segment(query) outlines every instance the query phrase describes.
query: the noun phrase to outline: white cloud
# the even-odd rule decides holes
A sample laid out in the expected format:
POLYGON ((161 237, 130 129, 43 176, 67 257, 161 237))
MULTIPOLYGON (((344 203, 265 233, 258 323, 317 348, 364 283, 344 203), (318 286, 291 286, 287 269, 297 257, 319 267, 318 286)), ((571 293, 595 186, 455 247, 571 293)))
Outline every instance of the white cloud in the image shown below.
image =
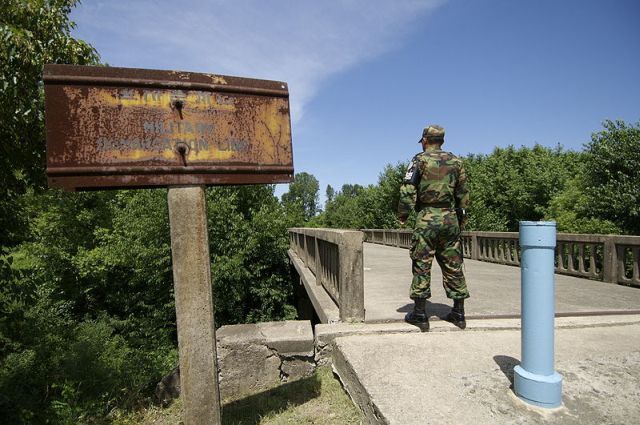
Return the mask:
POLYGON ((168 1, 146 0, 115 0, 100 2, 85 1, 74 12, 72 17, 78 24, 77 34, 94 45, 106 61, 115 66, 165 68, 282 80, 289 83, 293 120, 301 119, 305 104, 311 100, 326 79, 358 63, 374 58, 400 42, 405 34, 445 0, 346 0, 339 1, 249 0, 181 0, 168 1))

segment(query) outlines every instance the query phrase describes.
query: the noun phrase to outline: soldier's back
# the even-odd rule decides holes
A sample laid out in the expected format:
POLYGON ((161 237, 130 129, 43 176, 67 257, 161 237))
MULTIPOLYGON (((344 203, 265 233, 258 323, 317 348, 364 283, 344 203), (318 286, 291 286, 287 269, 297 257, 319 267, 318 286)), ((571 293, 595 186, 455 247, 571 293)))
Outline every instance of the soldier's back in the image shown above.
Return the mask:
POLYGON ((454 208, 455 204, 455 189, 460 173, 462 166, 462 161, 452 153, 440 150, 420 152, 416 157, 421 176, 418 189, 418 198, 422 207, 438 206, 443 208, 447 206, 454 208))

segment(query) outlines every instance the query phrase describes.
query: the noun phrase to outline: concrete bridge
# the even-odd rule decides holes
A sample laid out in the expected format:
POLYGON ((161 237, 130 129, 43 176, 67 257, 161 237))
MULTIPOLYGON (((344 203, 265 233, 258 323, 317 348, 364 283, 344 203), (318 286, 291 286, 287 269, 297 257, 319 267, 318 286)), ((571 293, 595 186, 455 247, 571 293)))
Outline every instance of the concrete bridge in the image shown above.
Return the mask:
MULTIPOLYGON (((408 252, 411 240, 411 231, 372 229, 356 231, 320 229, 290 229, 291 248, 289 254, 318 317, 321 323, 352 322, 365 322, 369 323, 401 321, 412 304, 408 296, 411 279, 411 263, 408 252)), ((640 237, 566 234, 558 234, 556 262, 556 311, 558 316, 569 316, 640 313, 640 237)), ((465 259, 465 272, 471 294, 466 306, 468 319, 517 318, 520 313, 520 279, 518 234, 509 232, 464 232, 462 237, 465 259)), ((428 307, 434 319, 448 314, 450 302, 444 295, 440 268, 435 261, 432 272, 432 298, 428 307)))
POLYGON ((369 423, 400 424, 476 424, 547 423, 570 424, 635 423, 640 413, 640 237, 558 234, 556 255, 556 368, 565 378, 562 409, 542 412, 520 402, 509 388, 513 383, 513 367, 520 362, 520 250, 517 233, 489 232, 464 232, 465 271, 471 294, 467 304, 467 331, 462 331, 440 319, 448 313, 451 304, 444 294, 439 266, 434 262, 432 273, 432 298, 427 306, 431 319, 431 331, 423 334, 415 327, 402 322, 404 315, 413 306, 408 294, 411 277, 411 263, 408 253, 412 233, 407 230, 366 230, 290 229, 291 248, 289 253, 309 300, 308 307, 317 318, 314 331, 317 361, 330 361, 354 401, 363 411, 369 423))

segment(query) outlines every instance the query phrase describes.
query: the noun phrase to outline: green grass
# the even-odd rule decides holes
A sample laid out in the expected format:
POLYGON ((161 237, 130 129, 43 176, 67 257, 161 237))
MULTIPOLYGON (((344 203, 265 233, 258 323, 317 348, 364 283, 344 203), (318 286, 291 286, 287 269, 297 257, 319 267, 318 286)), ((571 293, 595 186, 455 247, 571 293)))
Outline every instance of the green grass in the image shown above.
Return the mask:
MULTIPOLYGON (((303 425, 320 424, 350 425, 363 423, 363 417, 343 389, 339 381, 334 377, 330 367, 321 367, 310 377, 297 381, 287 383, 273 389, 223 404, 222 421, 223 425, 270 425, 299 424, 303 425)), ((114 418, 114 425, 131 425, 135 424, 152 425, 181 425, 182 405, 179 400, 166 409, 155 407, 134 414, 121 416, 114 418)))

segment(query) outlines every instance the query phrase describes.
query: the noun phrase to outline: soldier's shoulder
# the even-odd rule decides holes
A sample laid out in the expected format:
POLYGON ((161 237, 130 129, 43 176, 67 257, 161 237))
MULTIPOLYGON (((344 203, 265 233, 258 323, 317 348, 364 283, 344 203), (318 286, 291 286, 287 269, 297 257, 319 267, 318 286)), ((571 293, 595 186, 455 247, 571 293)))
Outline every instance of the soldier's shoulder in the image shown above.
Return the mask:
POLYGON ((446 159, 455 163, 457 163, 462 164, 463 160, 451 152, 443 152, 446 157, 446 159))
POLYGON ((425 152, 420 152, 416 154, 413 157, 411 161, 415 163, 417 162, 424 161, 425 156, 425 152))
POLYGON ((417 154, 413 157, 412 161, 419 161, 426 162, 430 158, 447 161, 448 164, 462 164, 462 160, 454 154, 450 152, 444 151, 424 151, 417 154))

